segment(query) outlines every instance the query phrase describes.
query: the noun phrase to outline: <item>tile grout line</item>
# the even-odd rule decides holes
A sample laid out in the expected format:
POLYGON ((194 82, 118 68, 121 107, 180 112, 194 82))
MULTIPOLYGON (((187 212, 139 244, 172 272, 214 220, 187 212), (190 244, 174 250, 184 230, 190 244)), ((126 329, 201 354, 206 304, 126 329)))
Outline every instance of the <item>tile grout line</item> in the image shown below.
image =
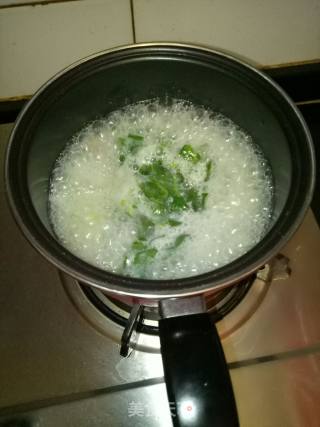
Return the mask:
POLYGON ((73 393, 65 395, 36 400, 0 408, 0 418, 9 416, 13 416, 22 413, 32 412, 53 407, 54 406, 59 406, 78 402, 103 396, 110 394, 130 391, 139 388, 157 385, 164 383, 164 377, 154 377, 149 379, 134 381, 134 382, 115 385, 108 387, 86 391, 73 393))
MULTIPOLYGON (((23 403, 0 408, 0 417, 11 415, 15 415, 18 413, 25 413, 70 403, 76 402, 109 394, 119 392, 129 391, 138 388, 152 386, 165 383, 165 379, 161 376, 122 384, 115 385, 108 387, 75 393, 23 403)), ((278 362, 292 360, 301 357, 312 356, 320 352, 320 342, 313 345, 299 349, 290 350, 278 353, 232 362, 227 363, 229 370, 233 370, 245 367, 256 366, 262 363, 278 362)))
POLYGON ((134 5, 133 1, 135 0, 130 0, 130 5, 131 19, 132 29, 133 39, 133 43, 136 44, 136 31, 135 26, 134 9, 134 5))
POLYGON ((43 6, 55 4, 71 2, 80 1, 85 1, 83 0, 41 0, 38 2, 31 2, 27 0, 23 2, 16 4, 15 3, 11 4, 4 5, 0 5, 0 10, 3 9, 10 9, 24 7, 29 6, 34 7, 39 6, 43 6))
POLYGON ((316 343, 316 344, 305 347, 298 349, 289 350, 278 353, 261 356, 256 357, 227 363, 229 369, 236 369, 272 362, 291 360, 299 357, 303 357, 312 355, 320 353, 320 343, 316 343))

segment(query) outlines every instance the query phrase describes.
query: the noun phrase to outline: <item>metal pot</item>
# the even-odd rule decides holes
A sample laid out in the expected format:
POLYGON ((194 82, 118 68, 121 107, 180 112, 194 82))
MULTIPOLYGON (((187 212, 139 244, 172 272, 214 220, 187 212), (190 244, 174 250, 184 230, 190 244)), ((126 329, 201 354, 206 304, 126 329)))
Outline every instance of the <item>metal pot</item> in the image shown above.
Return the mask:
POLYGON ((80 281, 120 296, 134 296, 144 303, 152 301, 158 303, 162 318, 159 325, 162 353, 169 400, 177 408, 177 416, 173 418, 174 425, 203 426, 212 425, 235 426, 239 424, 230 380, 217 332, 204 311, 203 294, 230 286, 255 271, 279 251, 297 229, 311 200, 314 183, 315 167, 314 155, 310 134, 299 112, 285 93, 268 77, 254 68, 224 53, 194 46, 170 43, 152 43, 121 47, 94 55, 75 64, 55 76, 36 93, 20 114, 10 137, 6 161, 6 180, 8 196, 14 217, 29 241, 42 255, 59 268, 80 281), (66 250, 55 238, 48 217, 48 184, 53 165, 68 140, 86 124, 128 104, 151 98, 165 99, 167 97, 184 99, 222 113, 229 117, 249 133, 264 152, 272 168, 275 189, 273 215, 269 229, 263 240, 247 253, 226 266, 202 275, 176 280, 140 280, 109 273, 89 265, 66 250), (186 413, 184 402, 192 402, 192 415, 186 413))

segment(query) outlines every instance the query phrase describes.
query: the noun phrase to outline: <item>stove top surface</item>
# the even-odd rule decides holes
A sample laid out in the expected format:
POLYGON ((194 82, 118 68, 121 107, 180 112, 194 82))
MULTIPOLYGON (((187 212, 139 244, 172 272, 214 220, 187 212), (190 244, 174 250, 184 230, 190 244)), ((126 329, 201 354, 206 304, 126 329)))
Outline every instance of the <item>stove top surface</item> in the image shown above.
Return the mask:
MULTIPOLYGON (((157 336, 154 335, 152 343, 144 344, 142 333, 137 339, 136 349, 127 359, 119 356, 119 341, 123 328, 105 317, 87 298, 79 284, 71 279, 66 281, 57 270, 33 250, 21 235, 10 214, 5 197, 2 178, 1 183, 1 212, 0 345, 0 425, 43 426, 170 426, 171 421, 157 336)), ((310 427, 319 425, 320 413, 319 401, 320 379, 320 232, 311 209, 299 230, 282 252, 289 260, 291 276, 277 274, 269 285, 253 286, 237 307, 217 323, 233 383, 241 425, 245 427, 310 427)), ((2 164, 6 142, 12 125, 1 125, 0 130, 0 144, 2 164)))

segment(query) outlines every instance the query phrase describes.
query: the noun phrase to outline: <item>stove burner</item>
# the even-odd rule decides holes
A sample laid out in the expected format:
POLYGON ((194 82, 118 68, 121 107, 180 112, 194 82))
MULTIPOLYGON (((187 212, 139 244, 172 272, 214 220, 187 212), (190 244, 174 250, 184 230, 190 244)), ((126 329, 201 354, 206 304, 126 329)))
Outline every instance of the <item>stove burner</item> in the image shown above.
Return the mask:
MULTIPOLYGON (((129 348, 141 351, 156 353, 160 352, 160 341, 158 333, 158 324, 159 316, 157 303, 153 306, 144 306, 136 305, 134 300, 127 302, 109 295, 100 290, 81 283, 67 274, 60 272, 61 281, 71 301, 85 319, 96 329, 121 345, 123 355, 127 355, 129 348)), ((205 296, 208 312, 216 324, 220 336, 222 340, 237 330, 252 316, 262 303, 271 284, 277 280, 284 279, 290 275, 289 261, 284 255, 279 254, 253 275, 229 288, 205 296)))
MULTIPOLYGON (((256 277, 256 275, 253 275, 248 278, 240 282, 234 286, 213 294, 208 295, 206 298, 207 310, 210 314, 213 321, 217 322, 227 315, 231 311, 240 303, 247 293, 256 277)), ((101 291, 84 284, 80 284, 82 290, 91 303, 104 315, 121 326, 125 328, 128 322, 128 317, 133 307, 122 302, 113 297, 107 296, 101 291)), ((158 331, 157 321, 159 320, 158 309, 155 307, 149 307, 145 306, 141 318, 136 327, 137 332, 141 333, 157 335, 158 331)))
MULTIPOLYGON (((123 333, 121 337, 120 355, 123 357, 128 357, 132 350, 131 342, 135 332, 149 334, 158 334, 159 330, 158 326, 149 325, 144 322, 150 317, 158 322, 159 318, 158 307, 149 307, 136 304, 132 306, 109 296, 108 297, 100 291, 94 290, 86 285, 80 284, 84 293, 94 306, 105 315, 115 322, 124 327, 123 333), (120 314, 112 309, 108 303, 108 299, 126 313, 130 313, 129 318, 120 314)), ((234 286, 207 296, 206 300, 207 310, 213 322, 219 321, 235 307, 244 298, 252 284, 256 276, 254 275, 240 282, 234 286)))

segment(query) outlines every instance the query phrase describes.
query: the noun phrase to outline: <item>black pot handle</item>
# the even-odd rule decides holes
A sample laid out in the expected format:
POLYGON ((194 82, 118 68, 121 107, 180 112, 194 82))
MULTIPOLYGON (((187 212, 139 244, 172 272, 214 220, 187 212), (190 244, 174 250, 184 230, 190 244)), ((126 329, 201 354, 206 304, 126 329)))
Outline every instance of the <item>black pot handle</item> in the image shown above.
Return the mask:
POLYGON ((162 318, 159 322, 161 349, 165 378, 173 425, 177 427, 239 427, 239 421, 230 376, 218 334, 215 326, 206 312, 162 318))

